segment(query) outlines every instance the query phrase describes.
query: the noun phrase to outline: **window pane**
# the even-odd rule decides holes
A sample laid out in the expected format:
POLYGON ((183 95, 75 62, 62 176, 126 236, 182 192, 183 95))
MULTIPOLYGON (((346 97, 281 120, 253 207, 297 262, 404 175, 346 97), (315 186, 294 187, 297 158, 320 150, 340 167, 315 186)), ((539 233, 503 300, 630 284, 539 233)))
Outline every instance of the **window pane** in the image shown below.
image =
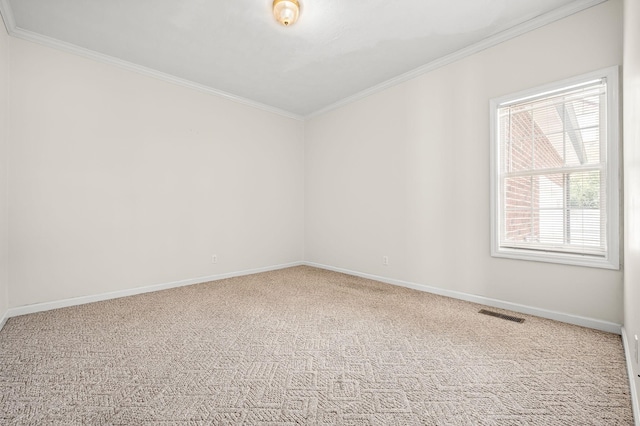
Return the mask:
POLYGON ((559 173, 525 176, 509 177, 504 179, 504 194, 503 198, 504 216, 503 242, 507 244, 513 243, 518 245, 527 244, 534 248, 538 247, 545 248, 555 247, 564 251, 574 251, 581 248, 603 248, 605 219, 604 214, 599 211, 605 197, 601 190, 601 181, 600 170, 582 172, 559 173))
POLYGON ((600 214, 600 210, 596 209, 571 209, 569 213, 569 240, 572 245, 586 247, 600 247, 602 243, 601 240, 602 235, 600 225, 601 219, 600 214))
POLYGON ((518 177, 505 179, 504 241, 519 243, 546 243, 563 244, 563 216, 564 206, 563 175, 559 174, 518 177))
POLYGON ((562 104, 555 101, 551 102, 546 100, 532 104, 532 108, 536 124, 539 128, 540 133, 547 135, 558 133, 561 133, 564 129, 562 118, 562 104))
POLYGON ((569 207, 576 209, 600 209, 601 201, 601 190, 600 188, 601 180, 599 171, 591 171, 589 172, 577 172, 569 175, 569 207))
POLYGON ((601 175, 599 171, 591 171, 593 172, 574 173, 569 176, 569 208, 568 239, 572 245, 577 245, 595 247, 604 247, 604 237, 605 215, 601 211, 601 207, 606 196, 601 189, 601 175))
POLYGON ((529 170, 532 166, 532 136, 533 122, 531 113, 527 110, 522 110, 512 109, 509 118, 509 137, 503 140, 505 149, 506 171, 512 171, 529 170))
POLYGON ((545 169, 562 167, 564 163, 563 152, 563 146, 564 144, 563 133, 556 134, 547 136, 543 135, 539 136, 535 139, 535 145, 534 149, 535 155, 535 169, 545 169))

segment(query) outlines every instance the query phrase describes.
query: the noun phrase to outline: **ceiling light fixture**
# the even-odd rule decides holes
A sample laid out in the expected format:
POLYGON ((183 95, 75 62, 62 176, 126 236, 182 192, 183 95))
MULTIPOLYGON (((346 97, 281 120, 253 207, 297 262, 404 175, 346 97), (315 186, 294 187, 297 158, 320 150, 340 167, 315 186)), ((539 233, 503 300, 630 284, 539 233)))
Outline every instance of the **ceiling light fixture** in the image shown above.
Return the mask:
POLYGON ((289 26, 295 23, 298 19, 300 6, 299 5, 298 0, 273 0, 273 12, 276 19, 280 23, 285 26, 289 26))

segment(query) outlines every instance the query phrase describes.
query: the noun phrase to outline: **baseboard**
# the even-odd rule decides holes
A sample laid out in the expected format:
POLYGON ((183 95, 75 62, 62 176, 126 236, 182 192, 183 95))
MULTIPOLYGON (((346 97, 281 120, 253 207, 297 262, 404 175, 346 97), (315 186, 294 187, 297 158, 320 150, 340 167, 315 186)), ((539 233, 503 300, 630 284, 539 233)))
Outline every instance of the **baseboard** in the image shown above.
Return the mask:
POLYGON ((640 426, 640 408, 638 400, 638 393, 636 387, 636 382, 634 373, 632 365, 634 361, 632 357, 629 342, 624 325, 621 330, 623 344, 626 361, 630 389, 632 408, 633 408, 634 422, 635 426, 640 426))
POLYGON ((117 291, 73 298, 56 301, 33 304, 9 309, 5 315, 4 321, 9 318, 22 315, 73 306, 113 299, 145 293, 174 288, 207 282, 236 277, 271 271, 297 266, 303 265, 303 262, 291 262, 293 263, 282 264, 227 273, 189 279, 117 291))
POLYGON ((290 263, 195 278, 93 295, 28 305, 9 309, 0 321, 0 331, 8 318, 27 314, 129 296, 212 281, 287 268, 296 266, 305 265, 361 277, 400 286, 458 299, 494 307, 537 316, 617 334, 621 334, 621 325, 609 322, 514 303, 426 285, 374 275, 307 261, 299 261, 290 263))
POLYGON ((9 317, 9 314, 6 310, 0 319, 0 331, 2 330, 7 321, 9 317))
POLYGON ((361 277, 399 286, 410 288, 435 294, 471 302, 521 313, 528 314, 594 329, 617 334, 621 334, 621 325, 615 323, 574 315, 519 304, 451 290, 400 280, 339 268, 312 262, 303 262, 305 265, 361 277))

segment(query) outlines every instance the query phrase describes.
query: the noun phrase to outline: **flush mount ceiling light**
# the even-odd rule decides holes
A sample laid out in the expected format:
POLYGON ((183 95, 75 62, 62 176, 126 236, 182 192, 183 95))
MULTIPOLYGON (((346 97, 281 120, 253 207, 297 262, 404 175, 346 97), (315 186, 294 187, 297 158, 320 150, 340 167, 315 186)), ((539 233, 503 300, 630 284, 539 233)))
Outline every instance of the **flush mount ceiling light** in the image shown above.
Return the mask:
POLYGON ((285 26, 289 26, 293 24, 297 21, 299 14, 299 4, 298 0, 273 0, 273 12, 276 19, 280 23, 285 26))

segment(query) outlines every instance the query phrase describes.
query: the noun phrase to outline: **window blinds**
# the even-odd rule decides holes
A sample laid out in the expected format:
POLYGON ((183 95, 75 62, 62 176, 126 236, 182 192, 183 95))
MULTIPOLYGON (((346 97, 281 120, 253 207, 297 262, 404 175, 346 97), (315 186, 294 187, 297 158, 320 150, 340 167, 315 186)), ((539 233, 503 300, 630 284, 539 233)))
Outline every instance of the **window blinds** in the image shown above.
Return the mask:
POLYGON ((606 78, 498 106, 498 128, 500 199, 500 226, 499 243, 502 248, 518 248, 599 256, 605 256, 607 250, 606 221, 607 190, 606 185, 606 78))

